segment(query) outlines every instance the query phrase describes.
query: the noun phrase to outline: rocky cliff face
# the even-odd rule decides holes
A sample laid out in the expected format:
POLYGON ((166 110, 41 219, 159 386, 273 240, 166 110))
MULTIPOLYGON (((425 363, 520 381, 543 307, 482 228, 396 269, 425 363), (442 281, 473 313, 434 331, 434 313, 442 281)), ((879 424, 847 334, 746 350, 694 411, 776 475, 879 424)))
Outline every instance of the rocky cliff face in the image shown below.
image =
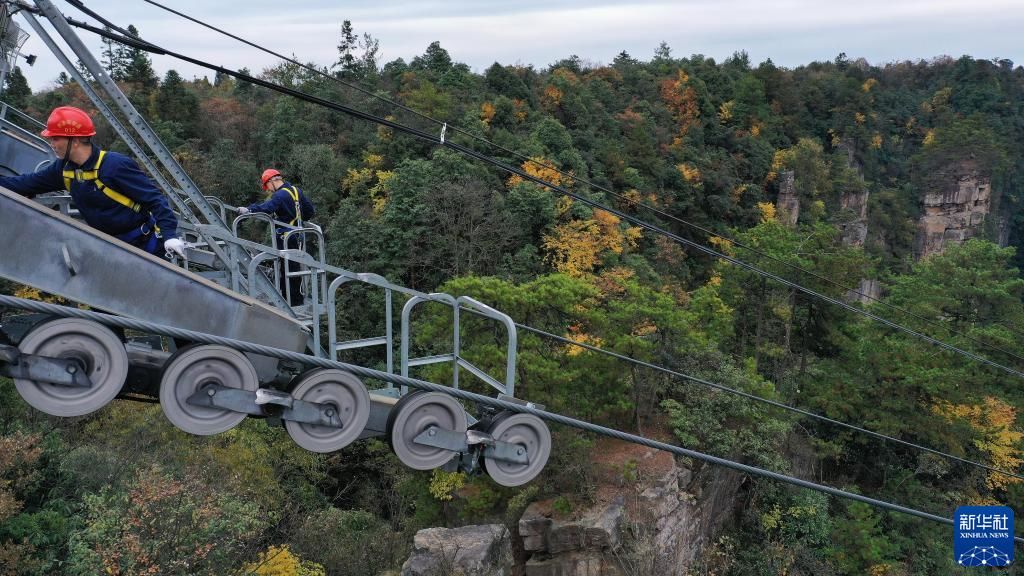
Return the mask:
POLYGON ((868 234, 867 215, 869 192, 866 187, 862 191, 852 192, 841 195, 840 203, 843 219, 839 224, 842 243, 849 246, 862 247, 865 243, 868 234))
POLYGON ((403 567, 402 576, 426 576, 434 574, 442 567, 456 565, 464 576, 515 574, 520 576, 676 576, 684 574, 700 560, 700 555, 734 513, 742 476, 728 469, 709 467, 695 477, 689 469, 680 467, 670 454, 632 445, 642 480, 630 483, 619 482, 617 486, 602 485, 596 503, 590 508, 567 515, 557 513, 550 500, 532 503, 518 522, 518 533, 527 561, 513 566, 505 552, 511 535, 497 526, 473 526, 450 530, 436 528, 422 531, 416 535, 414 553, 403 567))
MULTIPOLYGON (((866 185, 859 190, 854 190, 843 193, 840 197, 840 207, 841 211, 839 227, 843 244, 850 246, 864 246, 868 234, 867 218, 868 204, 870 192, 866 185)), ((839 144, 838 151, 844 155, 847 167, 855 172, 858 180, 863 184, 863 170, 860 164, 856 161, 853 148, 845 142, 839 144)))
POLYGON ((776 211, 780 222, 790 227, 794 227, 798 220, 800 208, 799 198, 795 186, 795 174, 792 170, 779 172, 779 193, 776 204, 776 211))
POLYGON ((991 210, 991 182, 989 177, 980 173, 976 164, 970 159, 953 163, 940 173, 936 180, 944 183, 936 189, 926 190, 921 200, 923 213, 918 225, 918 231, 915 243, 915 254, 917 258, 923 258, 933 254, 942 253, 948 243, 961 243, 968 239, 980 236, 985 219, 991 210))

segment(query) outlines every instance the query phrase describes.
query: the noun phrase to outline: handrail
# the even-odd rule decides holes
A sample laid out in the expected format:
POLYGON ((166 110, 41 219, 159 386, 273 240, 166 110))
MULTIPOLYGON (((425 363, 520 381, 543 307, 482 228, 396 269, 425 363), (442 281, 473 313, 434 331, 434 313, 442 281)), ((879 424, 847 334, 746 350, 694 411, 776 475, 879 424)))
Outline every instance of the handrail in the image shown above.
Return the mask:
POLYGON ((42 150, 51 150, 46 140, 41 137, 37 134, 33 133, 5 118, 0 118, 0 124, 6 128, 18 133, 11 136, 21 139, 24 143, 42 150))
MULTIPOLYGON (((459 369, 458 358, 460 346, 460 339, 458 305, 456 299, 450 295, 443 293, 432 293, 427 296, 413 296, 403 307, 401 318, 402 322, 401 329, 401 375, 408 378, 410 363, 415 361, 409 357, 410 339, 410 321, 412 310, 418 304, 424 302, 438 302, 448 304, 453 307, 453 353, 430 357, 430 363, 434 363, 448 360, 452 360, 452 388, 459 389, 459 369)), ((406 389, 403 385, 402 393, 405 395, 406 389)))
MULTIPOLYGON (((277 251, 266 251, 258 254, 250 259, 247 270, 247 288, 249 295, 255 298, 259 295, 255 291, 255 286, 251 279, 258 273, 258 265, 267 260, 279 258, 279 254, 273 253, 277 251)), ((275 283, 279 283, 280 275, 279 277, 278 262, 274 259, 274 279, 275 283)))
POLYGON ((325 242, 322 230, 319 226, 313 225, 308 227, 294 228, 284 232, 282 243, 284 246, 288 246, 288 241, 294 234, 302 234, 301 240, 305 243, 306 235, 311 234, 317 239, 318 249, 318 259, 320 263, 326 265, 325 242))
POLYGON ((270 239, 270 243, 276 250, 276 244, 274 244, 275 230, 275 222, 269 214, 257 212, 248 212, 239 215, 233 219, 231 226, 231 233, 235 238, 239 238, 239 230, 241 223, 247 220, 257 220, 266 222, 269 226, 269 233, 267 237, 270 239))
POLYGON ((28 121, 40 129, 44 129, 46 124, 42 122, 14 107, 5 102, 0 102, 0 119, 6 119, 8 110, 12 112, 19 117, 28 121))
MULTIPOLYGON (((227 214, 226 216, 227 208, 223 201, 219 197, 207 195, 203 198, 214 207, 219 208, 221 219, 227 222, 227 214)), ((193 199, 189 196, 185 195, 183 203, 186 207, 194 203, 193 199)), ((184 196, 184 191, 180 191, 184 196)))
MULTIPOLYGON (((505 388, 502 392, 509 396, 514 396, 517 348, 517 331, 515 321, 508 315, 499 311, 468 296, 461 296, 456 298, 459 307, 474 311, 480 314, 498 321, 505 325, 508 335, 505 388)), ((502 389, 491 377, 484 378, 481 374, 475 373, 480 377, 491 383, 495 388, 502 389)), ((459 358, 460 365, 472 371, 476 368, 459 358)))
MULTIPOLYGON (((340 275, 331 282, 327 292, 328 338, 331 345, 329 351, 331 360, 337 360, 337 354, 342 344, 353 344, 346 348, 365 347, 380 344, 378 338, 364 339, 357 341, 337 342, 337 328, 336 324, 337 306, 337 294, 342 285, 354 281, 365 282, 364 277, 373 276, 387 282, 380 275, 363 273, 354 276, 340 275)), ((385 288, 385 334, 383 343, 386 347, 386 367, 388 373, 394 373, 393 318, 393 291, 389 288, 385 288)), ((388 387, 393 387, 389 382, 388 387)))

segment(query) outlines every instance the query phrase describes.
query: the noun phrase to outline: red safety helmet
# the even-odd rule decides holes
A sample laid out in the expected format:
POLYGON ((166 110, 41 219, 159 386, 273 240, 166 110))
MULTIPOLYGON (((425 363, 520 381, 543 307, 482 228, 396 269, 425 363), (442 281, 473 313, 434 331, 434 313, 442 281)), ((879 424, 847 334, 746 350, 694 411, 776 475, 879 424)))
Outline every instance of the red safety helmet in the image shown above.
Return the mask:
POLYGON ((54 109, 48 118, 46 128, 40 133, 44 137, 89 137, 97 134, 94 125, 89 115, 79 108, 65 106, 54 109))
POLYGON ((263 190, 267 190, 267 183, 273 178, 282 175, 278 170, 270 168, 265 170, 262 174, 261 178, 263 190))

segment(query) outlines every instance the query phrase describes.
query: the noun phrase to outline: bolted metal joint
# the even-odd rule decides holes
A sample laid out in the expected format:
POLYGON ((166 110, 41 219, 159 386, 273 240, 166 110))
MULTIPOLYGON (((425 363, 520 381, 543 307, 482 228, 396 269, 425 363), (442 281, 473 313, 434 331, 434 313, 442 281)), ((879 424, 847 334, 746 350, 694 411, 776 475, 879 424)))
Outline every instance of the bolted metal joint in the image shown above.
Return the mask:
POLYGON ((0 345, 0 375, 13 378, 70 387, 91 388, 93 384, 85 370, 81 367, 78 361, 73 359, 45 357, 28 354, 23 354, 15 347, 7 345, 0 345))

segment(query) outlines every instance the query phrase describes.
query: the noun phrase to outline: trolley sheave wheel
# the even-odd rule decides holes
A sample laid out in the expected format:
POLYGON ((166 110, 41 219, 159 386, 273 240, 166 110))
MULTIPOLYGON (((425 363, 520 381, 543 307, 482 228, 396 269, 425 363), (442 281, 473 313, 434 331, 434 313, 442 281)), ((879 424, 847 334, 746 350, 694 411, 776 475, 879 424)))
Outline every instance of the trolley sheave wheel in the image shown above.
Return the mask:
POLYGON ((522 485, 535 478, 543 469, 550 455, 552 445, 550 431, 542 419, 530 414, 505 412, 496 416, 487 430, 494 440, 511 444, 528 456, 528 464, 521 464, 498 460, 485 454, 483 458, 485 472, 498 484, 511 487, 522 485))
POLYGON ((335 369, 317 369, 304 374, 292 392, 292 397, 298 400, 325 405, 340 419, 343 427, 339 428, 286 420, 285 427, 292 439, 302 448, 315 452, 324 453, 340 450, 358 438, 365 427, 370 413, 370 400, 368 391, 359 379, 350 373, 335 369))
POLYGON ((241 352, 224 346, 214 345, 192 345, 180 349, 166 362, 160 384, 160 405, 167 419, 178 428, 188 433, 198 435, 210 435, 227 431, 243 421, 248 414, 220 408, 188 404, 188 399, 197 392, 215 385, 255 392, 258 386, 258 374, 248 358, 241 352))
POLYGON ((54 358, 71 359, 82 366, 93 386, 87 388, 64 386, 24 379, 14 379, 18 392, 27 403, 46 414, 64 417, 87 415, 103 407, 115 398, 121 389, 127 376, 129 363, 126 350, 122 341, 108 327, 93 321, 74 318, 61 318, 45 322, 33 328, 21 341, 19 349, 22 353, 54 358))
POLYGON ((439 467, 451 460, 455 452, 442 448, 417 443, 413 440, 432 426, 441 429, 465 435, 468 424, 468 418, 461 404, 453 397, 439 392, 431 392, 417 391, 404 396, 394 407, 389 415, 387 430, 391 447, 402 463, 411 468, 418 470, 427 470, 439 467))

